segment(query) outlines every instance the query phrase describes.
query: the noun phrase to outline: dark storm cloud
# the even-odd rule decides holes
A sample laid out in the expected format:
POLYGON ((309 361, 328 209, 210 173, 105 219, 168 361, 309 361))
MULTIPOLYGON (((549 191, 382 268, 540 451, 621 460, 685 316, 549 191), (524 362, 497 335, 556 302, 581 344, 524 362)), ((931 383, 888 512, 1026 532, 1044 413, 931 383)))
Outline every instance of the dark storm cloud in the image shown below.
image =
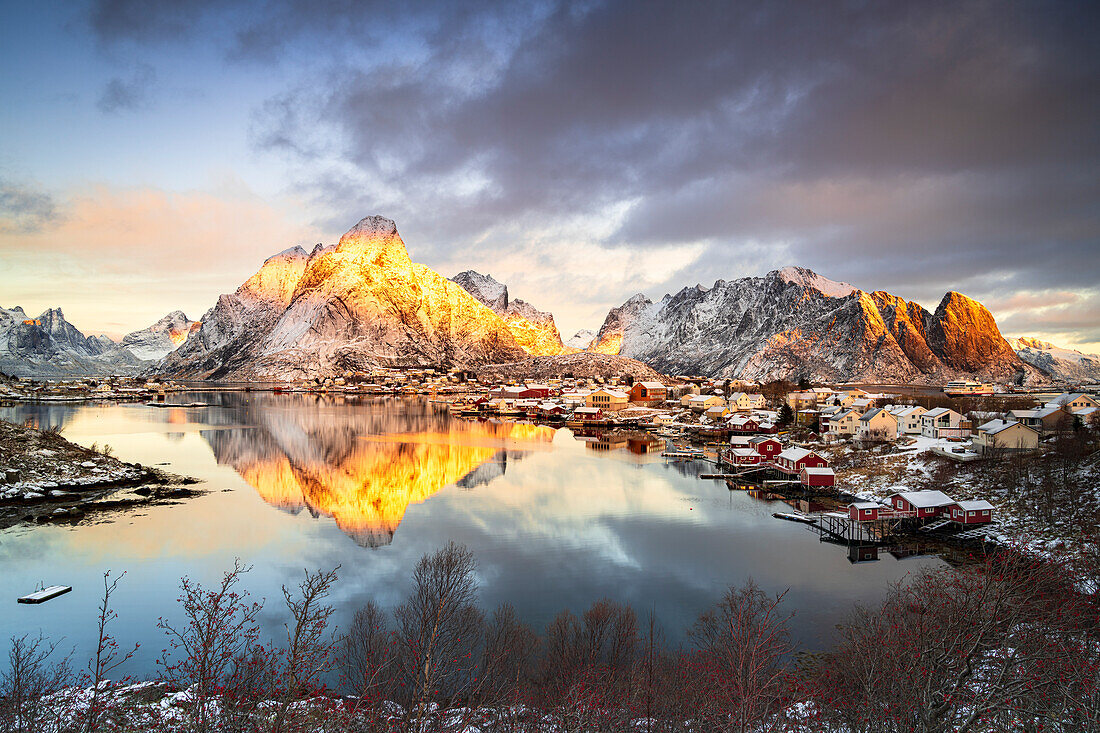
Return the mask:
MULTIPOLYGON (((308 51, 325 56, 310 82, 281 95, 256 114, 255 135, 259 146, 284 151, 299 165, 306 188, 337 222, 353 221, 365 211, 385 210, 442 253, 483 241, 503 220, 542 229, 566 217, 600 217, 610 207, 630 205, 620 227, 593 243, 639 249, 704 242, 704 257, 669 272, 707 282, 794 261, 866 289, 887 288, 933 303, 949 288, 992 299, 1019 291, 1093 287, 1100 270, 1100 48, 1095 42, 1100 4, 978 2, 666 3, 618 1, 575 3, 549 1, 529 4, 269 3, 257 8, 221 6, 234 20, 228 57, 267 64, 308 51)), ((102 2, 95 27, 104 39, 141 32, 153 37, 207 15, 202 3, 142 4, 133 21, 109 20, 125 2, 102 2)))
POLYGON ((97 102, 97 107, 100 111, 108 114, 123 111, 131 111, 143 108, 149 104, 151 92, 156 79, 155 71, 152 67, 142 64, 137 67, 131 75, 126 78, 114 77, 106 84, 97 102))
POLYGON ((50 194, 26 184, 19 184, 0 178, 0 233, 8 233, 21 234, 37 232, 58 221, 61 217, 57 204, 50 194))

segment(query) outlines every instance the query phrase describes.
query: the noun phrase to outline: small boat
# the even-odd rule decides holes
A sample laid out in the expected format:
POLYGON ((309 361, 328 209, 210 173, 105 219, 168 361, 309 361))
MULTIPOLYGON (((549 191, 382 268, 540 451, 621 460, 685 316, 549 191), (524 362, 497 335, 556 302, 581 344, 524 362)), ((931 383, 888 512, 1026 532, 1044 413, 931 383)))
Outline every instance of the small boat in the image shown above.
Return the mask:
POLYGON ((31 604, 39 604, 71 591, 73 587, 69 586, 54 585, 41 589, 17 599, 18 603, 31 604))

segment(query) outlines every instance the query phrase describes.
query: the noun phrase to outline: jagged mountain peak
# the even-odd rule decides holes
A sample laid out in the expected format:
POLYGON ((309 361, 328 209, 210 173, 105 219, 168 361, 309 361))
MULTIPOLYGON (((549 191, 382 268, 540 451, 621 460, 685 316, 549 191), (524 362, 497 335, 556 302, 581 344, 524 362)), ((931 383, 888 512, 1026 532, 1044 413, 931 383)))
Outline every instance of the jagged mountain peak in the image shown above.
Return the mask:
POLYGON ((816 290, 829 297, 839 298, 848 296, 858 291, 855 287, 845 282, 838 282, 822 276, 807 268, 799 266, 787 266, 774 271, 768 275, 790 284, 816 290))
POLYGON ((396 224, 393 220, 377 215, 371 215, 361 219, 357 224, 350 229, 341 237, 340 244, 356 240, 379 238, 386 239, 398 236, 396 224))
POLYGON ((686 287, 653 305, 637 296, 617 308, 612 308, 589 350, 636 358, 665 373, 749 378, 878 381, 929 381, 971 374, 990 379, 1014 380, 1020 373, 1032 375, 1000 335, 992 315, 979 302, 957 293, 947 293, 934 315, 918 305, 883 291, 866 292, 821 276, 806 268, 792 266, 771 271, 765 276, 716 281, 713 288, 686 287))
MULTIPOLYGON (((300 245, 296 245, 270 256, 265 261, 265 265, 267 262, 301 258, 309 258, 309 253, 300 245)), ((318 243, 317 248, 322 247, 318 243)))
POLYGON ((290 256, 271 259, 232 296, 223 296, 205 316, 199 332, 157 367, 165 373, 200 377, 290 380, 365 370, 380 365, 466 365, 514 359, 524 353, 502 319, 460 287, 424 265, 413 263, 392 219, 372 215, 361 220, 344 235, 336 246, 318 247, 305 259, 292 249, 290 256))

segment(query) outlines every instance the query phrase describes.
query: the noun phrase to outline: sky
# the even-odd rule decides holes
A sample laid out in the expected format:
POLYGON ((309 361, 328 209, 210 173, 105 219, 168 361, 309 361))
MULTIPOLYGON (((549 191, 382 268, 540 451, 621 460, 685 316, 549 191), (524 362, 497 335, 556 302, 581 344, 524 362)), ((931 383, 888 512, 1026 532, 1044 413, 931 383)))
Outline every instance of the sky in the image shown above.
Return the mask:
POLYGON ((267 256, 296 244, 333 243, 360 218, 377 213, 395 220, 413 259, 450 276, 466 268, 491 273, 516 296, 554 314, 564 338, 581 328, 598 328, 608 310, 640 291, 653 298, 699 283, 757 275, 793 263, 868 291, 885 290, 933 309, 947 290, 960 291, 988 305, 1006 336, 1036 336, 1064 346, 1100 353, 1100 6, 1094 2, 646 2, 642 0, 381 2, 374 0, 105 0, 29 3, 0 0, 0 305, 36 313, 56 305, 84 333, 127 334, 178 308, 195 319, 254 272, 267 256))

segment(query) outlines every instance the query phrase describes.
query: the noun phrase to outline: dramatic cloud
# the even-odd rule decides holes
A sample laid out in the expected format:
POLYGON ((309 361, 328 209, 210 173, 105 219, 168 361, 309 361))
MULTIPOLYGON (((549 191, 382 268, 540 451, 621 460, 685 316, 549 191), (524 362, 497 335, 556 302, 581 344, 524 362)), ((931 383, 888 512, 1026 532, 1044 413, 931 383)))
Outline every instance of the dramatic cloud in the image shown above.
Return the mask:
MULTIPOLYGON (((696 280, 710 282, 797 262, 866 289, 888 289, 933 306, 948 288, 1000 303, 1021 292, 1091 292, 1100 274, 1100 95, 1100 4, 1082 2, 772 3, 602 1, 506 3, 269 2, 258 10, 243 3, 106 1, 95 4, 89 19, 102 44, 154 44, 189 36, 216 39, 229 63, 284 72, 286 87, 253 112, 253 142, 288 162, 297 192, 309 201, 321 227, 332 231, 375 211, 394 217, 421 259, 441 267, 460 261, 511 262, 508 275, 549 291, 537 305, 589 318, 642 288, 654 296, 696 280)), ((1073 318, 1024 318, 1025 310, 1003 310, 1020 327, 1045 325, 1074 339, 1085 333, 1073 318)))

